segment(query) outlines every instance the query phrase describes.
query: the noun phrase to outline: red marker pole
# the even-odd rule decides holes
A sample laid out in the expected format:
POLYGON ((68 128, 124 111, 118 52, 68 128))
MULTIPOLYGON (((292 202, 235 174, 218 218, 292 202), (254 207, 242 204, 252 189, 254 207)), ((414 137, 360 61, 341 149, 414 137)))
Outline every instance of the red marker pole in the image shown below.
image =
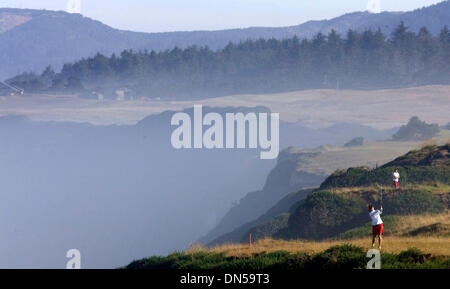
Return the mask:
POLYGON ((251 238, 251 233, 249 233, 249 248, 251 248, 252 241, 251 238))

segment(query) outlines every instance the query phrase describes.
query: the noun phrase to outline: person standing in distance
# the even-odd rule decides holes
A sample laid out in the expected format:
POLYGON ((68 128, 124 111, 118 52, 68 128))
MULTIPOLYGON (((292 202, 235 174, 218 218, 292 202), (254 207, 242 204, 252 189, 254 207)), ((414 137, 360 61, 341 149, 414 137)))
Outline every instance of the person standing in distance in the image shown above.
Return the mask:
POLYGON ((393 184, 396 189, 397 187, 398 189, 399 185, 400 174, 399 174, 397 169, 395 169, 393 175, 393 184))

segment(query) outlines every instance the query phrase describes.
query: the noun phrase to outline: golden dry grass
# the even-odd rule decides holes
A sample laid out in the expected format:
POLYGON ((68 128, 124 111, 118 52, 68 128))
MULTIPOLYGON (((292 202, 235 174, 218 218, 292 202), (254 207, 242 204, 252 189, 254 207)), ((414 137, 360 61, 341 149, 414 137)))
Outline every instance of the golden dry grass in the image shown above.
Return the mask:
MULTIPOLYGON (((396 236, 406 234, 412 231, 421 227, 428 226, 433 224, 440 223, 446 225, 450 225, 450 214, 448 211, 442 214, 428 214, 424 215, 404 216, 398 217, 395 226, 391 229, 391 233, 396 236)), ((450 242, 450 239, 447 240, 450 242)))
POLYGON ((361 166, 376 167, 376 165, 381 165, 394 159, 397 157, 420 147, 420 142, 405 142, 383 141, 368 142, 361 146, 357 147, 336 147, 330 146, 313 149, 299 149, 291 148, 290 153, 301 155, 297 162, 297 171, 305 171, 317 174, 321 174, 328 175, 339 169, 346 169, 350 167, 361 166), (321 152, 310 158, 304 157, 303 152, 321 152))
MULTIPOLYGON (((404 237, 407 233, 418 228, 438 223, 450 225, 450 213, 446 212, 442 214, 429 214, 417 216, 405 216, 399 217, 389 236, 385 236, 382 251, 392 253, 398 253, 412 247, 415 247, 425 252, 438 256, 450 256, 450 238, 446 237, 404 237)), ((226 256, 238 256, 236 257, 250 256, 255 253, 270 252, 282 250, 292 253, 300 252, 315 253, 321 252, 335 245, 352 244, 369 249, 371 246, 371 235, 366 238, 360 238, 348 240, 330 240, 318 241, 296 240, 284 240, 267 238, 258 240, 252 244, 251 248, 246 244, 225 244, 207 248, 197 244, 193 244, 185 253, 191 253, 200 251, 220 253, 225 253, 226 256)))
MULTIPOLYGON (((434 194, 441 194, 450 193, 450 184, 437 183, 432 185, 430 184, 422 184, 414 185, 413 187, 416 189, 420 189, 427 190, 433 193, 434 194)), ((407 189, 410 187, 406 187, 407 189)))
POLYGON ((133 124, 151 114, 159 113, 168 110, 178 110, 191 107, 195 104, 201 104, 214 107, 237 106, 254 107, 260 105, 267 106, 274 112, 280 113, 281 120, 292 121, 302 121, 304 125, 321 126, 328 126, 339 122, 363 124, 382 129, 389 128, 405 124, 411 116, 416 115, 421 119, 431 123, 445 124, 449 122, 448 113, 450 106, 448 99, 450 85, 432 85, 428 86, 394 89, 368 90, 329 90, 323 89, 298 91, 270 94, 236 95, 191 101, 152 100, 140 99, 132 101, 119 101, 107 100, 101 101, 79 98, 72 95, 28 95, 24 97, 0 97, 0 115, 15 114, 25 115, 34 120, 46 120, 88 122, 95 124, 133 124))
POLYGON ((430 146, 436 146, 438 143, 437 139, 430 139, 423 141, 421 144, 421 148, 424 148, 430 146))
MULTIPOLYGON (((374 191, 379 191, 383 190, 386 195, 397 191, 391 186, 383 186, 375 186, 353 187, 339 187, 329 189, 332 193, 346 195, 353 194, 361 194, 361 192, 374 191)), ((450 184, 438 183, 433 184, 420 184, 402 185, 399 190, 399 192, 403 191, 414 190, 425 190, 429 191, 434 194, 443 194, 450 193, 450 184)))
MULTIPOLYGON (((221 253, 225 253, 226 256, 235 256, 239 257, 250 256, 255 253, 270 252, 282 250, 292 253, 300 252, 315 253, 321 252, 335 245, 350 244, 356 245, 367 249, 371 248, 371 238, 369 235, 367 238, 361 239, 333 241, 321 241, 285 240, 277 240, 268 238, 259 240, 254 243, 251 248, 246 244, 225 244, 210 248, 198 246, 193 246, 185 253, 192 253, 198 251, 221 253)), ((388 237, 385 236, 382 251, 392 253, 398 253, 412 247, 415 247, 425 252, 438 256, 450 256, 450 238, 436 237, 400 237, 396 236, 388 237)))
POLYGON ((438 139, 438 144, 443 143, 441 144, 446 144, 450 143, 450 130, 446 129, 441 129, 439 133, 435 138, 438 139))

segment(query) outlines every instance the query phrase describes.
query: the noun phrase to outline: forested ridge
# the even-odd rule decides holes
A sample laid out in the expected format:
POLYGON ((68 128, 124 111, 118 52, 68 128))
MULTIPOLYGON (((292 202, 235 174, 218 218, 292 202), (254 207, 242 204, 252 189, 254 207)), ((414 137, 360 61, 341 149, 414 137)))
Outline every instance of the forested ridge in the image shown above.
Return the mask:
POLYGON ((361 33, 350 30, 343 36, 333 30, 327 35, 318 32, 311 40, 294 37, 282 40, 270 39, 250 40, 238 43, 230 43, 222 49, 214 50, 204 47, 191 46, 185 49, 176 48, 159 52, 125 50, 119 55, 106 56, 101 54, 72 63, 65 64, 60 72, 55 73, 50 66, 42 74, 30 73, 23 73, 9 80, 9 82, 32 92, 82 93, 89 96, 92 91, 108 92, 124 88, 133 95, 174 99, 214 97, 224 95, 248 93, 267 93, 319 88, 346 89, 371 89, 403 87, 432 84, 450 84, 450 33, 447 27, 443 27, 439 35, 433 36, 424 26, 418 33, 410 32, 404 23, 400 23, 390 35, 385 35, 380 31, 367 30, 361 33))

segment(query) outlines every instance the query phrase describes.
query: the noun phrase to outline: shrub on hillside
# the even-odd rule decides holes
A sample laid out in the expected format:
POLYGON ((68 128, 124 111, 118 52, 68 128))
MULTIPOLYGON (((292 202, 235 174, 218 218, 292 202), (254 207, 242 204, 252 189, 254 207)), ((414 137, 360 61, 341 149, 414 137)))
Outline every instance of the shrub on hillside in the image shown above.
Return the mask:
POLYGON ((387 167, 381 167, 376 169, 372 169, 364 167, 350 168, 348 170, 336 172, 328 177, 321 185, 322 189, 326 188, 341 187, 353 187, 377 185, 378 184, 388 186, 392 186, 392 174, 395 169, 398 169, 400 176, 400 185, 423 183, 450 183, 450 171, 447 166, 440 167, 422 166, 410 166, 406 167, 396 166, 389 166, 387 167))
POLYGON ((364 268, 367 263, 367 259, 364 250, 360 247, 355 246, 350 244, 345 244, 338 246, 334 246, 321 253, 314 255, 311 260, 307 265, 306 269, 347 269, 364 268))
MULTIPOLYGON (((345 239, 364 238, 368 236, 371 236, 372 232, 372 229, 371 222, 367 222, 362 226, 353 228, 344 232, 344 233, 338 235, 337 239, 345 239)), ((395 228, 396 224, 398 220, 398 216, 388 215, 382 217, 384 225, 384 234, 390 234, 393 228, 395 228)))
POLYGON ((305 269, 307 264, 312 261, 311 260, 311 256, 304 252, 297 252, 299 253, 292 254, 287 258, 285 262, 272 267, 272 269, 281 269, 290 270, 305 269))
POLYGON ((356 225, 362 225, 365 221, 361 215, 366 213, 366 204, 362 199, 347 197, 335 194, 325 190, 312 192, 306 199, 302 201, 297 209, 290 217, 288 221, 288 230, 280 231, 280 237, 317 239, 334 236, 340 232, 356 225), (281 234, 290 234, 287 236, 281 236, 281 234))
POLYGON ((424 253, 420 250, 414 247, 410 248, 409 248, 405 251, 400 252, 398 255, 398 259, 400 262, 411 263, 417 263, 422 261, 423 263, 424 257, 424 253))
POLYGON ((290 214, 285 213, 267 222, 261 224, 254 227, 244 235, 241 239, 241 243, 245 243, 248 242, 249 234, 250 232, 252 235, 252 239, 255 240, 273 236, 275 233, 287 227, 288 225, 288 221, 290 214))
POLYGON ((420 120, 417 116, 413 116, 409 121, 407 125, 401 126, 397 133, 392 136, 392 140, 397 141, 409 141, 426 140, 431 138, 435 136, 439 131, 439 126, 436 124, 428 124, 420 120))
POLYGON ((399 193, 385 200, 385 208, 389 208, 389 212, 392 214, 405 215, 427 213, 438 213, 444 211, 444 205, 442 201, 439 197, 432 194, 431 192, 422 190, 413 190, 399 193))
POLYGON ((127 267, 129 269, 135 269, 146 268, 150 269, 154 268, 165 269, 169 269, 173 268, 176 261, 184 256, 181 252, 176 252, 178 253, 174 253, 167 256, 154 256, 147 258, 142 259, 140 260, 136 260, 130 263, 127 267))
MULTIPOLYGON (((277 251, 269 253, 263 252, 253 254, 249 256, 231 256, 227 257, 222 253, 207 252, 185 253, 174 253, 164 257, 152 257, 134 261, 124 268, 131 269, 216 269, 239 270, 285 269, 295 270, 302 269, 361 269, 365 268, 368 261, 365 250, 360 247, 348 244, 334 246, 322 252, 312 255, 303 252, 299 252, 294 254, 284 251, 277 251)), ((382 253, 381 258, 381 269, 410 269, 417 268, 450 269, 450 259, 446 258, 434 258, 430 254, 426 254, 415 248, 411 248, 398 254, 386 253, 382 253)))

